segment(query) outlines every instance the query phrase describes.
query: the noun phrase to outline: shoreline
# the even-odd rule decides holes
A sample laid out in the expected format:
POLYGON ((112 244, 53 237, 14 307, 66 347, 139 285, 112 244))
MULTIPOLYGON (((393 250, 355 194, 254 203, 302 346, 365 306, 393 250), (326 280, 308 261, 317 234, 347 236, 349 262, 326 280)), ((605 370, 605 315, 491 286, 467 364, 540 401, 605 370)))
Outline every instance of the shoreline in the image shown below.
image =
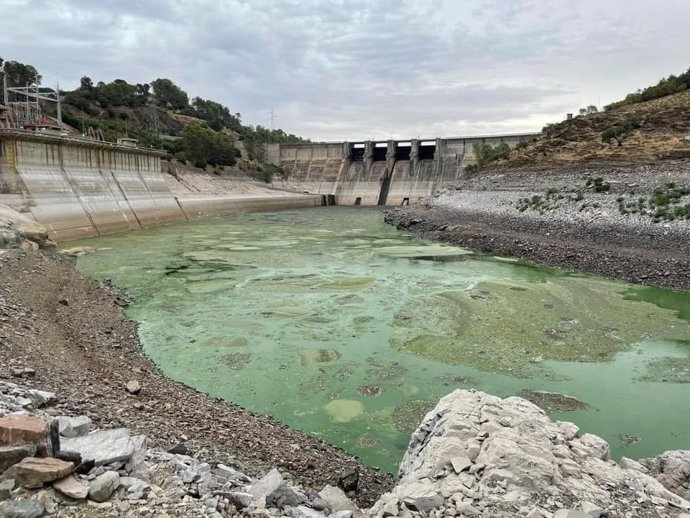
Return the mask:
POLYGON ((203 393, 167 378, 143 352, 136 331, 136 324, 124 316, 120 306, 128 304, 126 298, 117 288, 84 277, 75 270, 69 259, 57 254, 13 251, 0 256, 0 307, 4 320, 3 331, 0 335, 0 378, 15 381, 26 387, 50 390, 60 395, 60 403, 68 413, 88 416, 101 428, 128 426, 135 432, 147 434, 155 446, 166 448, 182 443, 200 457, 221 461, 252 475, 277 467, 303 486, 317 490, 328 484, 337 486, 342 479, 357 473, 359 482, 352 499, 367 508, 393 486, 393 477, 363 464, 356 458, 273 419, 203 393), (10 372, 16 368, 30 368, 36 371, 35 377, 13 379, 10 372), (138 395, 129 394, 124 386, 133 379, 144 387, 138 395))
POLYGON ((690 219, 655 223, 648 217, 619 214, 618 200, 648 198, 670 179, 690 186, 690 170, 683 166, 674 168, 663 177, 654 174, 640 175, 608 171, 592 173, 609 181, 610 190, 603 193, 592 192, 585 187, 585 180, 591 172, 544 175, 542 171, 513 176, 492 173, 462 180, 431 198, 422 206, 389 209, 383 212, 385 221, 418 237, 464 247, 491 254, 510 256, 548 266, 595 274, 643 285, 690 291, 690 219), (537 196, 545 205, 546 193, 553 192, 551 206, 539 212, 530 208, 518 210, 521 201, 537 196), (576 203, 567 201, 576 191, 583 200, 576 203))

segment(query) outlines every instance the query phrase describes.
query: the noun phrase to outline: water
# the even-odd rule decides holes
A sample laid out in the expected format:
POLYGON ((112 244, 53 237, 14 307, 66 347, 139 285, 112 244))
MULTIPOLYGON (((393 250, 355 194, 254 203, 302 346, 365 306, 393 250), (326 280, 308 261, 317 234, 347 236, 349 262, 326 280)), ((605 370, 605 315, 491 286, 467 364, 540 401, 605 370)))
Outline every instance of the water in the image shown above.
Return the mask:
POLYGON ((80 257, 77 267, 86 275, 111 280, 137 297, 126 313, 140 324, 139 331, 144 350, 169 377, 275 418, 359 456, 364 462, 395 472, 415 425, 440 397, 457 388, 474 388, 502 396, 547 391, 568 394, 580 401, 549 398, 546 402, 553 418, 575 421, 583 430, 601 435, 610 442, 614 456, 638 457, 690 446, 690 294, 640 287, 590 276, 571 274, 419 240, 384 224, 376 209, 324 208, 277 213, 247 214, 69 243, 98 247, 98 252, 80 257))

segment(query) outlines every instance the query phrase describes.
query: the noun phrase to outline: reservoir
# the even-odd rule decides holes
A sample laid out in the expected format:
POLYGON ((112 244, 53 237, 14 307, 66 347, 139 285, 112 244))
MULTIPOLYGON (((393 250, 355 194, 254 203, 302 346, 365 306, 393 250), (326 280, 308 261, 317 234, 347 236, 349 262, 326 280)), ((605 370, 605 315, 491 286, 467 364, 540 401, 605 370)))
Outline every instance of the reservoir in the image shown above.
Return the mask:
POLYGON ((360 457, 364 462, 394 473, 414 429, 439 398, 457 388, 476 389, 500 396, 521 395, 539 404, 555 419, 574 421, 585 432, 594 433, 609 441, 614 458, 651 456, 666 450, 686 448, 690 438, 690 293, 644 287, 582 274, 574 274, 424 241, 384 224, 382 214, 374 209, 328 207, 271 213, 244 214, 67 243, 66 247, 85 245, 98 249, 78 259, 78 270, 87 275, 112 282, 136 297, 125 313, 137 322, 144 350, 167 376, 200 390, 277 419, 360 457))

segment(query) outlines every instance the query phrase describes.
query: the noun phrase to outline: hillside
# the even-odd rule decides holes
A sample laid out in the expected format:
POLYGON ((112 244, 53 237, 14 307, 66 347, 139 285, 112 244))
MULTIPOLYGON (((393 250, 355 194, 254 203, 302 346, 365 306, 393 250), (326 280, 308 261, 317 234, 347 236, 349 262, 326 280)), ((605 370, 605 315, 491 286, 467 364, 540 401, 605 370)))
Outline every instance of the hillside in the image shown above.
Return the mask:
POLYGON ((503 166, 526 165, 563 161, 568 162, 651 162, 665 158, 690 158, 690 147, 683 138, 690 134, 690 90, 644 102, 627 105, 601 112, 581 116, 545 127, 541 136, 525 146, 512 152, 509 159, 503 166), (603 133, 613 128, 623 128, 619 141, 612 137, 608 143, 602 139, 603 133))

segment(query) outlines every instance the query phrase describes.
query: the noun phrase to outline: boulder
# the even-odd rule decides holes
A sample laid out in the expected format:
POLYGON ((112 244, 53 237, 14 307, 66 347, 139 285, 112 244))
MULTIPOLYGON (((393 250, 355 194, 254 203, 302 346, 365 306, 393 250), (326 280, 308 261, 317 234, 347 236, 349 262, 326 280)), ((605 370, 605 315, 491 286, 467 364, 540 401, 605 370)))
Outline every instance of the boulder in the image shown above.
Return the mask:
POLYGON ((88 498, 96 502, 104 502, 109 499, 112 494, 120 486, 120 477, 117 472, 109 471, 98 476, 89 483, 88 494, 88 498))
POLYGON ((140 382, 135 380, 132 380, 127 383, 125 387, 127 392, 131 394, 135 395, 140 393, 142 389, 142 386, 140 382))
POLYGON ((119 462, 125 462, 129 460, 135 451, 135 444, 132 442, 129 430, 124 428, 119 429, 105 430, 99 430, 84 436, 71 438, 66 438, 62 439, 61 450, 76 452, 81 455, 84 462, 93 461, 96 466, 104 465, 119 462))
POLYGON ((663 453, 652 459, 643 459, 642 462, 651 469, 656 479, 664 485, 668 489, 686 499, 690 500, 690 451, 686 450, 671 450, 663 453))
POLYGON ((285 482, 277 487, 274 491, 267 495, 265 500, 267 507, 273 507, 281 509, 285 507, 295 507, 308 501, 305 495, 290 488, 285 482))
POLYGON ((305 506, 300 505, 300 506, 294 508, 290 508, 288 511, 290 516, 293 518, 322 518, 326 516, 322 513, 305 506))
POLYGON ((46 511, 44 504, 35 500, 13 500, 0 503, 0 515, 4 518, 37 518, 44 515, 46 511))
POLYGON ((54 481, 62 478, 70 474, 74 471, 75 467, 73 463, 53 458, 40 458, 31 457, 23 459, 20 463, 15 465, 17 479, 22 486, 30 489, 42 487, 45 483, 54 481))
POLYGON ((285 482, 278 470, 274 468, 250 488, 249 492, 253 497, 253 501, 257 507, 266 507, 266 497, 278 489, 279 486, 285 482))
POLYGON ((0 482, 0 501, 2 501, 10 499, 12 491, 14 490, 15 484, 15 479, 7 479, 9 480, 4 480, 0 482))
POLYGON ((319 492, 319 496, 327 503, 329 508, 332 512, 345 511, 358 511, 358 507, 348 497, 340 488, 329 485, 327 485, 319 492))
POLYGON ((53 483, 53 488, 64 495, 77 500, 85 499, 89 492, 89 486, 84 485, 78 480, 74 476, 70 475, 53 483))
POLYGON ((24 238, 32 241, 44 248, 55 248, 56 245, 48 238, 48 229, 43 225, 37 222, 24 214, 18 212, 5 205, 0 205, 0 228, 4 230, 13 230, 17 232, 24 238))
POLYGON ((45 421, 37 417, 17 413, 6 415, 0 419, 0 445, 11 445, 25 443, 34 444, 37 449, 37 453, 42 456, 47 456, 52 454, 52 447, 49 438, 49 430, 45 421))
POLYGON ((59 425, 59 432, 61 436, 70 438, 83 436, 89 433, 92 425, 92 421, 89 417, 85 416, 70 417, 64 416, 56 417, 59 425))
POLYGON ((238 492, 230 492, 224 495, 230 502, 233 505, 238 509, 243 509, 249 506, 253 499, 253 495, 248 493, 238 492))
POLYGON ((442 495, 434 488, 429 485, 418 483, 410 486, 406 488, 404 496, 403 503, 410 509, 425 513, 443 505, 444 499, 442 495))
POLYGON ((22 444, 20 445, 0 446, 0 473, 2 473, 10 467, 18 463, 24 458, 35 456, 37 449, 34 444, 22 444))

